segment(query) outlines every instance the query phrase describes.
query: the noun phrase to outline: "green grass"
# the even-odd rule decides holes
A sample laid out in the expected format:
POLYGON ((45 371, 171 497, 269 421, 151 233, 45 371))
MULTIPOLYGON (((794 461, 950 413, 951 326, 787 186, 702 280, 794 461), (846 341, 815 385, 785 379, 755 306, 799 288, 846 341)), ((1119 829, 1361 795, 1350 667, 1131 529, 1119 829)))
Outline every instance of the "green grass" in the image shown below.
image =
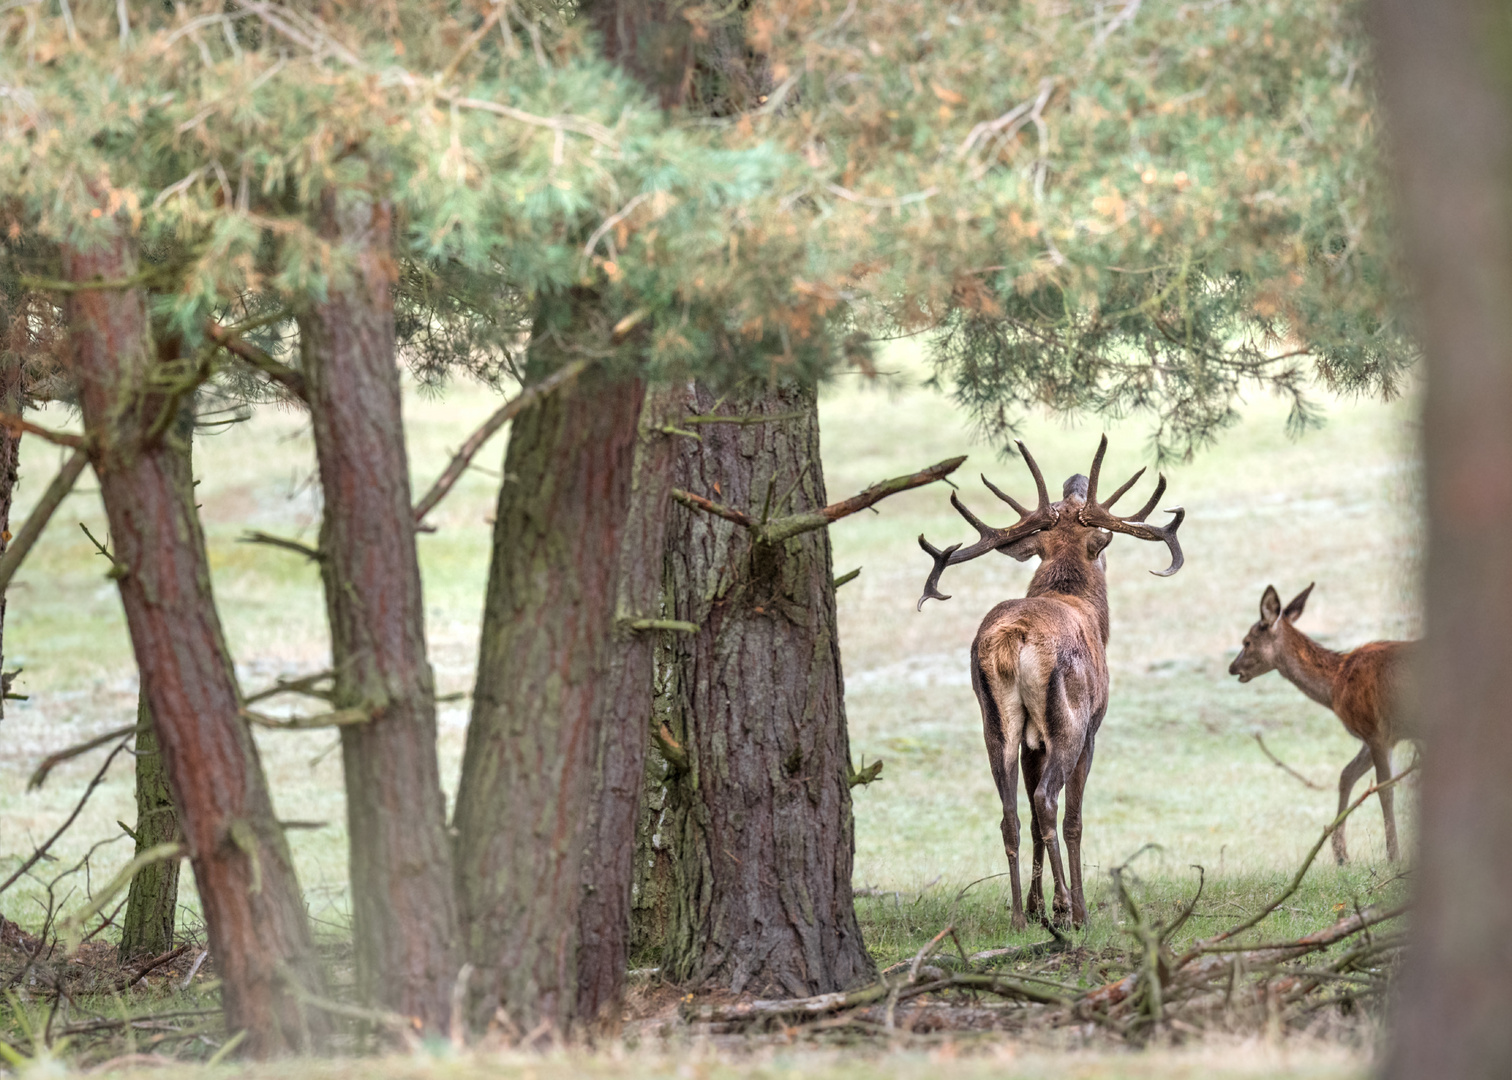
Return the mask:
MULTIPOLYGON (((1241 687, 1225 671, 1268 583, 1288 596, 1317 580, 1302 627, 1335 647, 1417 633, 1419 537, 1415 402, 1333 402, 1325 427, 1293 442, 1283 435, 1284 404, 1260 396, 1212 452, 1169 470, 1165 505, 1184 504, 1186 568, 1168 580, 1146 572, 1165 566, 1163 547, 1118 537, 1109 550, 1112 695, 1087 796, 1084 858, 1093 918, 1083 942, 1096 951, 1123 943, 1106 871, 1149 843, 1161 846, 1138 860, 1139 896, 1164 918, 1191 894, 1201 864, 1209 884, 1190 929, 1201 934, 1235 921, 1281 887, 1333 814, 1337 773, 1356 748, 1337 721, 1275 675, 1241 687), (1259 730, 1275 752, 1326 789, 1311 791, 1267 762, 1250 735, 1259 730)), ((969 537, 941 485, 898 496, 833 528, 836 572, 863 569, 838 595, 853 754, 886 761, 882 781, 856 792, 856 882, 864 933, 881 963, 907 955, 952 920, 969 950, 1041 939, 1043 930, 1016 935, 1008 929, 997 797, 986 765, 965 656, 979 619, 997 601, 1022 594, 1033 568, 992 556, 947 572, 950 601, 913 610, 929 564, 914 538, 922 531, 937 545, 969 537)), ((87 472, 9 591, 6 665, 26 667, 0 732, 0 870, 58 825, 98 766, 98 754, 62 766, 41 792, 25 793, 25 778, 42 755, 130 720, 137 686, 118 598, 78 521, 103 536, 103 515, 87 472)), ((300 413, 271 410, 196 445, 196 469, 218 600, 245 690, 325 666, 327 640, 317 574, 297 555, 236 541, 246 528, 311 539, 319 518, 310 435, 300 413)), ((896 351, 898 375, 870 384, 842 376, 822 399, 825 474, 832 499, 960 452, 972 455, 957 477, 965 502, 990 520, 1007 520, 977 473, 1022 496, 1033 491, 1024 468, 979 443, 946 398, 919 386, 923 373, 907 350, 896 351)), ((471 689, 501 438, 432 518, 440 531, 420 538, 432 659, 441 693, 471 689)), ((338 936, 347 924, 345 831, 340 766, 333 733, 258 733, 280 817, 328 822, 324 829, 291 833, 302 882, 321 930, 338 936)), ((1378 809, 1368 804, 1350 822, 1351 866, 1321 861, 1264 936, 1316 928, 1342 906, 1393 895, 1378 809)), ((411 393, 405 402, 415 487, 426 487, 454 448, 497 403, 487 392, 461 385, 441 399, 411 393)), ((1102 425, 1031 418, 1022 432, 1053 484, 1088 467, 1102 425)), ((132 817, 130 760, 123 756, 73 832, 59 845, 53 874, 132 817)), ((1120 480, 1148 460, 1138 420, 1112 425, 1107 474, 1120 480)), ((442 706, 440 759, 448 788, 455 786, 468 703, 442 706)), ((21 511, 41 492, 60 455, 32 438, 23 446, 21 511)), ((0 913, 34 925, 38 890, 34 886, 0 895, 0 913)), ((96 852, 90 874, 96 884, 130 857, 124 841, 96 852)), ((1398 795, 1398 818, 1410 837, 1415 795, 1409 787, 1398 795)), ((1147 478, 1128 499, 1142 501, 1154 480, 1147 478)))

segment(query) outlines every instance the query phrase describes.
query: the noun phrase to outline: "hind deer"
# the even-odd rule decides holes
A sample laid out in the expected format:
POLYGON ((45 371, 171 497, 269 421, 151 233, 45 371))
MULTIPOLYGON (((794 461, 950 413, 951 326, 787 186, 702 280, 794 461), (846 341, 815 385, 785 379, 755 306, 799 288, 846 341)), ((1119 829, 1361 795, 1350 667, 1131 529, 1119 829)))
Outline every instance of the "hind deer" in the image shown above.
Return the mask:
POLYGON ((1109 637, 1105 550, 1115 532, 1167 545, 1172 562, 1159 576, 1173 575, 1184 564, 1176 533, 1186 513, 1179 507, 1166 511, 1174 517, 1164 528, 1144 523, 1167 487, 1163 475, 1147 504, 1135 514, 1119 518, 1110 509, 1146 471, 1142 469, 1101 504, 1097 499, 1099 475, 1108 440, 1103 436, 1088 476, 1074 475, 1064 483, 1062 500, 1052 503, 1039 467, 1021 440, 1017 444, 1037 488, 1038 506, 1030 511, 983 477, 987 488, 1021 516, 1017 524, 999 530, 982 522, 953 494, 950 503, 980 534, 976 544, 935 549, 921 534, 919 544, 935 561, 917 608, 927 599, 949 599, 937 589, 943 569, 997 550, 1020 561, 1040 557, 1025 598, 999 603, 983 620, 971 647, 971 679, 980 705, 989 760, 1002 805, 1001 829, 1011 877, 1013 927, 1027 926, 1019 876, 1017 786, 1020 759, 1029 796, 1034 859, 1028 914, 1045 921, 1042 875, 1044 856, 1048 852, 1054 889, 1052 912, 1056 923, 1086 924, 1086 909, 1081 870, 1082 801, 1093 758, 1095 738, 1108 704, 1110 682, 1105 650, 1109 637), (1069 879, 1063 868, 1057 834, 1058 800, 1063 789, 1067 797, 1064 823, 1069 879))
MULTIPOLYGON (((1312 583, 1283 608, 1274 586, 1267 586, 1260 603, 1260 619, 1251 628, 1229 670, 1242 684, 1275 669, 1313 700, 1332 710, 1350 733, 1365 743, 1358 755, 1345 766, 1339 777, 1339 814, 1343 812, 1360 777, 1374 764, 1378 783, 1391 779, 1391 751, 1402 738, 1397 707, 1412 642, 1375 641, 1344 653, 1334 652, 1315 641, 1295 627, 1313 587, 1312 583)), ((1398 858, 1392 789, 1386 788, 1377 792, 1383 813, 1388 861, 1398 858)), ((1348 861, 1343 822, 1332 834, 1333 851, 1338 864, 1348 861)))

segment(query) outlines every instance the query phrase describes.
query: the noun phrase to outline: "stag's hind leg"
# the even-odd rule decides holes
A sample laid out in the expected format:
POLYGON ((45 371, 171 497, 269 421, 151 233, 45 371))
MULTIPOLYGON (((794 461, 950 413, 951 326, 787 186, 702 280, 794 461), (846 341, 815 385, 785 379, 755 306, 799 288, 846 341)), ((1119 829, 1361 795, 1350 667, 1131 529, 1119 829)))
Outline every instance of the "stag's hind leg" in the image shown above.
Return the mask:
POLYGON ((1013 682, 1006 676, 985 671, 980 662, 976 644, 972 657, 973 686, 982 712, 984 735, 990 766, 999 795, 1002 809, 1001 830, 1011 883, 1011 924, 1014 930, 1024 930, 1027 925, 1023 904, 1019 862, 1020 823, 1017 810, 1018 752, 1023 723, 1023 710, 1013 682))
POLYGON ((1083 883, 1080 843, 1083 829, 1082 812, 1083 798, 1094 754, 1094 737, 1089 737, 1086 746, 1069 779, 1066 788, 1066 806, 1063 825, 1070 881, 1072 926, 1080 928, 1086 925, 1087 915, 1083 883))
POLYGON ((1043 755, 1025 748, 1020 754, 1029 806, 1030 829, 1033 848, 1032 859, 1032 868, 1027 906, 1027 915, 1029 919, 1042 922, 1047 921, 1043 884, 1043 873, 1045 858, 1045 846, 1044 835, 1036 805, 1035 793, 1039 789, 1043 763, 1043 755))
MULTIPOLYGON (((1337 815, 1342 815, 1347 807, 1354 787, 1358 781, 1370 768, 1372 761, 1372 754, 1370 746, 1364 746, 1356 757, 1347 764, 1341 773, 1339 783, 1339 798, 1337 815)), ((1332 848, 1337 864, 1342 865, 1348 861, 1345 834, 1345 823, 1340 822, 1331 837, 1332 848)), ((1392 846, 1394 846, 1394 822, 1392 832, 1392 846)))

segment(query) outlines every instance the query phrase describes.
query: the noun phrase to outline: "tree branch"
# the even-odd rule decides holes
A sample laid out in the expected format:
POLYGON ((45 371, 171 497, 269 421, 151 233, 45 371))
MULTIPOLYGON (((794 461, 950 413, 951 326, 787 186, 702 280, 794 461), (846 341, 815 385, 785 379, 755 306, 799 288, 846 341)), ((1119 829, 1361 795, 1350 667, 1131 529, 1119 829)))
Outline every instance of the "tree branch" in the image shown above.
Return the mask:
POLYGON ((743 512, 675 487, 670 493, 673 499, 693 509, 700 510, 721 517, 745 528, 755 530, 759 524, 743 512))
POLYGON ((17 434, 32 434, 52 443, 74 449, 86 448, 86 439, 81 436, 52 430, 32 423, 14 414, 0 412, 0 425, 17 434))
POLYGON ((107 732, 94 738, 57 752, 43 759, 27 782, 27 791, 36 790, 42 786, 54 767, 108 743, 145 730, 145 726, 134 723, 107 732))
POLYGON ((306 380, 302 373, 279 361, 239 336, 237 332, 207 318, 204 325, 205 332, 212 341, 281 385, 301 400, 306 400, 307 391, 306 380))
POLYGON ((74 485, 88 461, 88 452, 82 446, 74 452, 51 482, 21 528, 0 558, 0 597, 4 594, 9 582, 40 535, 53 514, 74 485))
POLYGON ((315 562, 321 562, 324 558, 323 553, 318 549, 294 540, 275 536, 259 531, 250 531, 238 539, 238 542, 263 544, 281 548, 298 553, 315 562))
POLYGON ((446 496, 465 471, 472 459, 498 430, 525 408, 552 391, 575 378, 587 367, 590 361, 581 359, 565 366, 539 382, 525 388, 515 397, 500 408, 466 440, 428 492, 419 500, 414 509, 413 516, 417 525, 446 496))
POLYGON ((348 708, 308 717, 292 717, 280 719, 242 707, 239 711, 242 717, 249 722, 266 728, 282 730, 300 730, 347 726, 370 722, 373 717, 372 710, 361 708, 348 708))

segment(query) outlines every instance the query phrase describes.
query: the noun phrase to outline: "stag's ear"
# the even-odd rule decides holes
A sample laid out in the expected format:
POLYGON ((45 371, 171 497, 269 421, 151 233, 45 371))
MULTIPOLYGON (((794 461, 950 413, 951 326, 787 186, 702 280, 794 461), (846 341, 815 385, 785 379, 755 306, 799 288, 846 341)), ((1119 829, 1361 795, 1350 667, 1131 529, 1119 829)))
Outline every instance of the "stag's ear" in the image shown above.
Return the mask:
POLYGON ((1089 560, 1095 560, 1111 542, 1113 537, 1111 532, 1098 529, 1089 534, 1086 540, 1086 553, 1089 560))
POLYGON ((997 549, 1003 553, 1021 562, 1043 554, 1040 532, 1036 532, 1020 539, 1005 547, 997 549))
POLYGON ((1295 597, 1288 603, 1283 613, 1283 617, 1289 622, 1293 622, 1302 615, 1307 600, 1315 584, 1315 581, 1295 597))
POLYGON ((1273 586, 1268 585, 1262 597, 1260 604, 1260 621, 1267 628, 1274 624, 1281 615, 1281 604, 1278 593, 1273 586))

